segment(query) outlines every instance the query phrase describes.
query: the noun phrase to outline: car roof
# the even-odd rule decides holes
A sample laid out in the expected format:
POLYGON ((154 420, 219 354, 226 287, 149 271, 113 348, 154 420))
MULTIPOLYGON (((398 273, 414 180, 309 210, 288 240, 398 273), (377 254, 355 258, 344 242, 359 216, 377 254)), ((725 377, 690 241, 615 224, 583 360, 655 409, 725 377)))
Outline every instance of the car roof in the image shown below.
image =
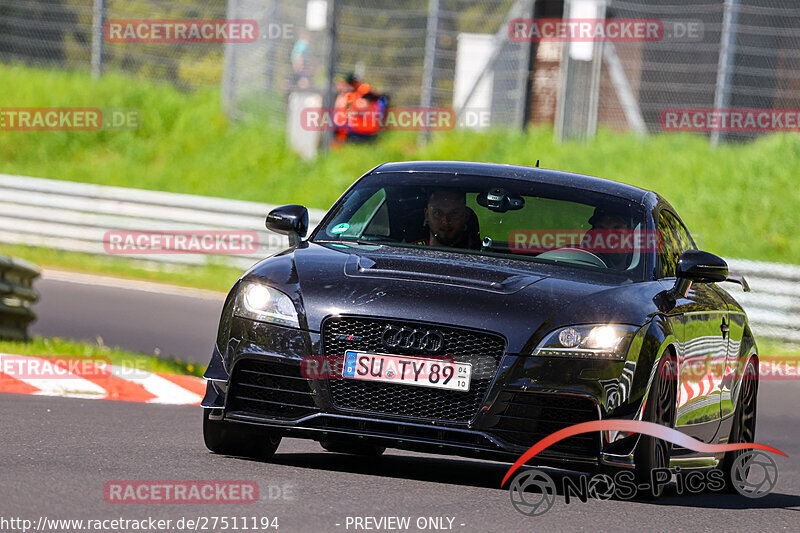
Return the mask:
POLYGON ((636 203, 653 204, 658 195, 648 190, 602 178, 556 170, 516 165, 460 161, 408 161, 385 163, 375 168, 370 174, 394 173, 406 172, 462 174, 513 179, 537 183, 562 185, 567 187, 591 191, 623 198, 636 203), (649 195, 648 201, 644 200, 649 195))

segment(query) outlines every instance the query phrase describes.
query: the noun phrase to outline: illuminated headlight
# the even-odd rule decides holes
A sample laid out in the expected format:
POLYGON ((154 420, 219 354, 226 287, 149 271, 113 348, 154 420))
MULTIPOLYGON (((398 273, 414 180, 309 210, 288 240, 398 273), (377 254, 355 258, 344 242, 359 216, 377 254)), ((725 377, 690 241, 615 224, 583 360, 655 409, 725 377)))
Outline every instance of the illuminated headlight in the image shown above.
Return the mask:
POLYGON ((244 283, 238 293, 234 314, 241 317, 264 322, 269 322, 286 326, 299 327, 298 316, 293 302, 286 294, 267 286, 255 283, 244 283))
POLYGON ((639 326, 610 324, 602 324, 600 325, 580 325, 561 328, 548 334, 534 351, 533 355, 574 357, 583 358, 598 358, 614 360, 624 360, 627 350, 639 326))

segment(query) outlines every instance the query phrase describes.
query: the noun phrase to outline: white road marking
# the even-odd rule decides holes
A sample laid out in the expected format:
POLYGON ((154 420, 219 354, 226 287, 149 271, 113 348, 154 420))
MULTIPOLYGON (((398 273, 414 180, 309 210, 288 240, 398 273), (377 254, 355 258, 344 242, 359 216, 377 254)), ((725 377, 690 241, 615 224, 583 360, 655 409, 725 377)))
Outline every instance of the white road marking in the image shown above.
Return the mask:
POLYGON ((161 283, 98 275, 47 268, 42 270, 42 279, 49 280, 95 286, 102 286, 130 290, 187 297, 217 301, 224 300, 226 293, 203 289, 197 289, 161 283))

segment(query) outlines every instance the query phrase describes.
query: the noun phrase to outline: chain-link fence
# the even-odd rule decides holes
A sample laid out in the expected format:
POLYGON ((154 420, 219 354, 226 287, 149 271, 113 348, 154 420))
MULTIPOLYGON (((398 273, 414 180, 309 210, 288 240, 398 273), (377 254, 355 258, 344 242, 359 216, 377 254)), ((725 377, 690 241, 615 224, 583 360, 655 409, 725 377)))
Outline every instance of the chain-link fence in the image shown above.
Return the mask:
POLYGON ((799 130, 773 118, 770 126, 727 128, 697 126, 699 116, 679 110, 800 109, 800 5, 794 0, 395 0, 209 0, 0 0, 0 61, 123 74, 175 84, 184 89, 221 86, 222 102, 229 115, 243 117, 264 113, 282 118, 288 115, 292 93, 317 96, 303 101, 331 105, 335 77, 354 72, 379 92, 390 96, 390 105, 448 108, 454 110, 461 126, 518 128, 528 124, 553 124, 561 137, 591 138, 597 127, 636 131, 644 135, 667 131, 701 131, 716 140, 749 138, 764 131, 799 130), (155 42, 108 38, 109 21, 142 20, 254 20, 258 29, 255 39, 233 42, 155 42), (570 37, 543 38, 514 32, 518 21, 585 21, 593 18, 606 21, 643 21, 658 26, 656 38, 602 38, 589 43, 570 37))
MULTIPOLYGON (((788 0, 615 0, 608 4, 607 16, 611 18, 657 19, 663 24, 664 32, 661 40, 653 42, 632 42, 607 44, 607 48, 614 48, 625 77, 621 82, 612 78, 611 69, 615 64, 605 53, 598 109, 599 123, 625 130, 636 124, 626 114, 621 96, 625 90, 619 86, 627 82, 633 96, 633 109, 627 111, 640 116, 648 133, 657 133, 669 128, 664 115, 667 109, 800 109, 800 3, 788 0)), ((732 138, 748 138, 759 132, 711 132, 712 138, 720 135, 732 138)), ((764 127, 763 123, 749 129, 772 131, 780 128, 764 127)))
POLYGON ((117 20, 162 19, 200 19, 217 20, 226 18, 227 0, 97 0, 0 0, 0 59, 3 63, 16 62, 57 68, 92 69, 93 63, 96 71, 115 71, 146 79, 169 82, 186 89, 219 85, 223 70, 223 45, 218 43, 113 42, 103 36, 104 23, 117 20))
POLYGON ((510 42, 507 28, 511 18, 530 16, 533 0, 405 0, 390 3, 377 0, 340 0, 315 10, 313 0, 305 5, 292 0, 230 0, 230 14, 235 17, 247 16, 261 9, 273 24, 286 24, 295 29, 293 39, 264 39, 248 45, 231 47, 226 70, 230 75, 226 94, 231 110, 244 113, 257 102, 276 110, 284 110, 289 92, 299 90, 323 93, 328 90, 331 71, 335 77, 354 73, 381 93, 389 96, 392 105, 482 109, 495 125, 522 124, 523 117, 530 45, 510 42), (314 21, 315 16, 323 17, 325 21, 314 21))

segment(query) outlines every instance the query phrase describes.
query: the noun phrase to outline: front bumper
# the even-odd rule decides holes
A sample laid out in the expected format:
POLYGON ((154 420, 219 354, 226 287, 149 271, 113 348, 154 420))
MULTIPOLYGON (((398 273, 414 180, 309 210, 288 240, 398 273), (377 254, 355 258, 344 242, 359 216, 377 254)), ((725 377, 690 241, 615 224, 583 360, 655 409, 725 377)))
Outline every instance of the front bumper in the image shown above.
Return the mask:
MULTIPOLYGON (((544 364, 542 359, 505 354, 499 362, 490 386, 473 417, 460 421, 404 416, 400 414, 343 407, 333 396, 329 380, 305 378, 300 371, 301 360, 308 354, 322 354, 319 334, 295 329, 238 320, 242 335, 228 345, 225 357, 215 348, 206 376, 209 385, 202 406, 212 409, 212 417, 232 422, 261 425, 289 437, 319 439, 329 434, 360 438, 388 447, 434 453, 513 461, 538 440, 571 424, 609 417, 609 404, 617 410, 613 417, 620 417, 619 398, 607 377, 618 370, 575 369, 565 372, 556 365, 544 364), (557 375, 559 384, 554 383, 552 377, 557 375)), ((635 441, 627 437, 610 444, 608 436, 595 433, 568 438, 537 455, 536 463, 587 468, 596 465, 632 466, 631 454, 635 441)))

